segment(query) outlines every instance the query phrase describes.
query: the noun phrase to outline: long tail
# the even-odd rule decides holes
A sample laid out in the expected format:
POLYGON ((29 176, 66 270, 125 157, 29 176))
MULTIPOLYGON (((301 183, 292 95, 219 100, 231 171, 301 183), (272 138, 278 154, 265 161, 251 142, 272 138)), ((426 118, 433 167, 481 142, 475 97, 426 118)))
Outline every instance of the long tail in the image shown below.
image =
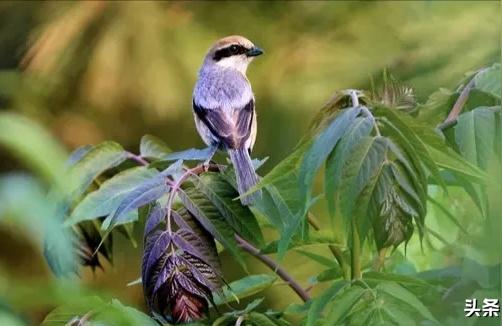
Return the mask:
MULTIPOLYGON (((244 194, 258 183, 258 177, 254 170, 250 156, 247 149, 229 149, 228 152, 232 162, 235 170, 238 189, 240 195, 244 194)), ((244 205, 249 205, 258 199, 261 195, 260 190, 242 198, 241 199, 241 203, 244 205)))

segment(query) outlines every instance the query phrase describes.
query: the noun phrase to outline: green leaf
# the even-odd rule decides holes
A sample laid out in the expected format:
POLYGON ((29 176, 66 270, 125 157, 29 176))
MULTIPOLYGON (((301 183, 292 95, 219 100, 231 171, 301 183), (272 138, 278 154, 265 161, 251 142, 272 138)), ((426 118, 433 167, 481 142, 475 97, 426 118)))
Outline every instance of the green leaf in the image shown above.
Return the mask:
POLYGON ((357 116, 361 112, 361 107, 353 107, 344 110, 326 129, 319 134, 305 154, 300 169, 299 174, 300 198, 304 201, 309 201, 307 196, 310 192, 314 178, 318 170, 325 161, 340 139, 357 116))
POLYGON ((140 155, 145 158, 153 159, 157 159, 159 160, 165 158, 167 154, 172 152, 168 146, 159 138, 155 136, 151 135, 145 135, 141 138, 140 145, 140 155))
POLYGON ((214 148, 210 146, 203 149, 190 149, 178 152, 172 152, 161 158, 164 160, 175 161, 173 160, 196 161, 204 161, 208 159, 214 152, 214 148))
POLYGON ((340 202, 342 214, 350 221, 352 216, 356 198, 360 195, 363 190, 370 182, 371 178, 380 168, 386 158, 387 146, 385 138, 379 137, 366 137, 360 140, 360 141, 346 161, 343 170, 341 183, 340 202))
POLYGON ((295 251, 317 262, 318 263, 327 267, 332 267, 337 266, 337 265, 334 259, 332 257, 331 259, 324 256, 307 251, 296 249, 295 251))
POLYGON ((67 189, 68 182, 60 175, 64 169, 64 162, 67 156, 62 146, 50 135, 48 131, 42 128, 39 124, 17 114, 15 113, 0 113, 0 146, 5 147, 24 163, 44 178, 51 183, 56 183, 61 190, 67 189))
POLYGON ((96 296, 92 297, 87 297, 83 298, 78 301, 73 303, 60 306, 51 311, 45 318, 41 324, 41 326, 63 326, 68 325, 70 320, 74 320, 82 317, 95 309, 105 305, 102 299, 96 296))
POLYGON ((196 186, 213 204, 220 212, 221 214, 237 233, 247 240, 260 247, 264 246, 264 239, 259 225, 255 217, 247 206, 240 205, 240 202, 234 200, 238 195, 234 188, 218 173, 207 173, 193 181, 196 186))
MULTIPOLYGON (((443 189, 446 189, 446 185, 441 177, 438 167, 435 163, 427 146, 429 145, 439 150, 445 150, 446 146, 441 138, 437 135, 432 127, 421 124, 406 114, 386 107, 375 107, 375 112, 381 121, 391 128, 395 128, 404 135, 407 141, 418 156, 420 161, 429 171, 443 189)), ((397 142, 400 144, 404 144, 404 142, 397 142)))
POLYGON ((339 266, 327 269, 320 273, 315 277, 315 281, 318 282, 322 282, 331 281, 343 277, 343 271, 342 271, 339 266))
POLYGON ((221 214, 220 212, 206 196, 192 185, 188 185, 184 189, 177 192, 178 195, 186 209, 194 216, 207 231, 214 236, 216 240, 222 244, 234 257, 245 270, 246 268, 241 249, 239 248, 235 238, 235 233, 232 228, 221 214))
POLYGON ((62 326, 71 324, 90 323, 94 325, 113 325, 134 326, 138 325, 151 326, 159 325, 154 320, 145 314, 131 307, 125 306, 114 298, 110 303, 106 303, 98 297, 90 297, 84 298, 76 302, 58 307, 46 316, 41 326, 62 326))
POLYGON ((317 320, 320 318, 325 307, 331 300, 338 295, 338 293, 348 287, 350 283, 344 280, 340 281, 336 281, 330 288, 326 290, 318 297, 313 300, 307 315, 306 326, 312 326, 316 325, 317 320))
POLYGON ((331 216, 333 217, 335 213, 335 192, 339 186, 342 174, 343 166, 351 152, 354 146, 360 142, 362 138, 368 136, 373 128, 374 120, 372 116, 365 116, 356 118, 342 139, 329 156, 326 162, 325 181, 325 195, 328 205, 328 209, 331 216))
POLYGON ((95 146, 90 150, 72 167, 71 172, 72 189, 71 193, 73 197, 78 197, 84 192, 94 179, 105 171, 109 169, 117 166, 127 159, 127 154, 119 144, 111 141, 107 141, 95 146))
POLYGON ((275 276, 266 274, 259 274, 255 275, 250 275, 233 282, 232 282, 226 287, 223 290, 222 296, 215 292, 214 301, 216 305, 219 305, 235 301, 251 296, 264 290, 268 288, 273 285, 277 278, 275 276))
POLYGON ((377 291, 381 291, 397 299, 410 306, 428 320, 436 321, 430 312, 420 300, 412 293, 405 289, 405 288, 394 282, 382 282, 375 288, 377 291))
POLYGON ((495 155, 495 142, 496 114, 500 114, 500 107, 480 107, 471 111, 461 114, 455 127, 455 139, 461 153, 468 161, 486 170, 489 160, 495 155))
POLYGON ((154 173, 152 178, 146 179, 140 184, 138 184, 122 198, 117 209, 104 220, 101 229, 106 230, 118 224, 122 224, 130 222, 130 213, 131 211, 153 202, 169 192, 169 186, 167 186, 165 178, 161 173, 154 173))
POLYGON ((253 325, 258 326, 276 326, 279 324, 277 324, 273 321, 266 315, 261 313, 255 312, 250 312, 247 317, 247 321, 248 319, 253 325))
POLYGON ((478 74, 476 74, 474 78, 475 82, 475 87, 483 91, 491 94, 500 99, 501 98, 502 90, 501 67, 500 63, 497 63, 492 66, 486 69, 481 70, 478 74))
POLYGON ((68 220, 65 221, 65 225, 73 225, 81 221, 94 219, 99 217, 106 216, 115 212, 125 197, 141 184, 159 175, 158 171, 141 166, 132 168, 121 172, 117 174, 110 179, 106 180, 97 190, 90 193, 76 206, 68 220))
POLYGON ((44 248, 44 254, 52 270, 58 275, 67 275, 71 274, 75 271, 77 258, 75 254, 73 245, 74 235, 70 230, 62 228, 60 220, 56 218, 57 208, 53 200, 47 197, 45 187, 38 181, 32 177, 26 175, 11 174, 4 176, 0 176, 0 220, 4 221, 7 220, 19 230, 24 230, 29 239, 39 246, 39 248, 44 248))
POLYGON ((291 154, 284 159, 278 164, 268 173, 262 178, 260 180, 257 186, 249 191, 252 192, 273 184, 285 178, 289 178, 291 174, 298 170, 302 159, 305 152, 310 146, 311 142, 305 142, 295 149, 292 154, 291 154))
POLYGON ((476 166, 470 163, 460 156, 460 155, 450 148, 442 151, 428 145, 428 149, 434 162, 440 167, 460 174, 469 179, 475 182, 482 183, 486 182, 487 175, 481 170, 476 166))
POLYGON ((398 325, 408 325, 412 326, 417 325, 416 321, 411 318, 409 312, 405 311, 404 311, 398 306, 394 304, 385 303, 385 304, 376 309, 382 309, 385 314, 398 325))
POLYGON ((147 315, 140 311, 134 308, 126 306, 116 299, 113 299, 111 303, 106 306, 93 319, 100 322, 104 322, 113 325, 136 326, 136 325, 149 326, 158 326, 158 323, 151 318, 147 315))
POLYGON ((347 315, 354 306, 360 300, 364 293, 369 290, 362 288, 358 286, 353 285, 338 295, 331 303, 327 308, 329 313, 326 318, 326 325, 336 325, 342 321, 347 315))

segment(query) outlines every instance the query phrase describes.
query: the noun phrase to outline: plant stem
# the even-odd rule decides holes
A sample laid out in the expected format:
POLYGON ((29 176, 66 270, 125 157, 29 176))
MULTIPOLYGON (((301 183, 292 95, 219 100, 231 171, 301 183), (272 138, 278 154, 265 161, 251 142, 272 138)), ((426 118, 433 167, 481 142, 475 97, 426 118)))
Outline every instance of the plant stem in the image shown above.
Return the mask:
POLYGON ((283 280, 293 289, 304 302, 311 300, 310 296, 305 289, 302 288, 298 282, 294 280, 292 276, 289 274, 282 268, 273 260, 269 257, 260 253, 260 250, 255 247, 237 234, 236 233, 235 237, 240 247, 247 252, 251 254, 262 262, 271 269, 283 280))
MULTIPOLYGON (((339 248, 333 245, 328 245, 328 247, 337 261, 342 271, 343 271, 344 279, 349 279, 349 267, 346 262, 343 256, 343 254, 339 248)), ((307 220, 310 225, 315 229, 313 230, 319 231, 320 227, 319 223, 314 215, 309 211, 307 215, 307 220)))
POLYGON ((355 220, 353 220, 352 223, 352 237, 351 260, 351 276, 352 280, 358 280, 362 278, 361 268, 360 255, 360 241, 358 232, 355 220))
POLYGON ((130 159, 134 161, 140 165, 144 165, 145 166, 149 164, 149 162, 144 159, 144 158, 139 155, 133 154, 135 153, 127 152, 126 154, 128 159, 130 159))
POLYGON ((379 256, 375 257, 373 268, 373 269, 378 272, 381 271, 384 266, 386 253, 387 253, 388 248, 383 248, 378 251, 378 255, 379 256))
POLYGON ((456 124, 459 115, 460 115, 461 111, 467 100, 471 91, 475 84, 475 75, 483 70, 476 73, 463 89, 452 108, 444 122, 437 126, 437 129, 443 130, 455 124, 456 124))

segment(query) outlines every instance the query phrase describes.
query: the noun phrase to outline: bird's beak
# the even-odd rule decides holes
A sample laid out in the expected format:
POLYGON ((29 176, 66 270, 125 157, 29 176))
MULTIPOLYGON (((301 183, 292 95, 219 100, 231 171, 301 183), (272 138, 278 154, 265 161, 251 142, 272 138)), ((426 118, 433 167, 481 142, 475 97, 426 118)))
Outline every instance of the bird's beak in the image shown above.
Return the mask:
POLYGON ((264 53, 264 52, 261 48, 257 47, 253 47, 246 52, 246 56, 251 57, 258 56, 264 53))

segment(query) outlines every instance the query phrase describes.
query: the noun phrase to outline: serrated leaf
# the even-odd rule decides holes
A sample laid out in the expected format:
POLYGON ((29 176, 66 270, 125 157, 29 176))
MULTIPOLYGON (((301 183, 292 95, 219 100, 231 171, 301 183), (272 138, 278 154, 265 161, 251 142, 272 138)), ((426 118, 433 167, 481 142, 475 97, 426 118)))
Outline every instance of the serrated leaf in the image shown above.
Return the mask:
POLYGON ((342 213, 346 218, 351 219, 355 203, 354 199, 358 197, 366 186, 369 184, 371 178, 379 169, 386 158, 387 146, 385 138, 379 137, 366 137, 360 140, 360 141, 346 161, 344 166, 341 183, 340 203, 342 213))
POLYGON ((215 206, 199 191, 192 186, 189 186, 184 189, 177 192, 178 195, 185 207, 204 228, 234 256, 241 266, 245 269, 245 263, 235 238, 235 233, 215 206))
POLYGON ((353 285, 341 293, 333 300, 328 308, 328 314, 326 318, 326 324, 331 325, 336 325, 342 321, 367 290, 362 288, 358 286, 353 285))
POLYGON ((224 179, 219 173, 207 173, 194 181, 196 186, 213 204, 220 212, 221 214, 237 233, 247 240, 261 248, 264 244, 264 239, 259 225, 255 217, 248 207, 241 205, 240 202, 234 200, 238 195, 234 188, 228 183, 224 179))
POLYGON ((361 111, 360 107, 353 107, 344 110, 328 127, 319 134, 305 154, 299 171, 299 176, 300 198, 304 201, 308 201, 308 197, 307 197, 311 190, 314 178, 318 170, 325 161, 347 129, 361 111))
POLYGON ((275 276, 267 274, 257 274, 255 275, 249 275, 231 283, 223 289, 222 295, 216 295, 214 301, 216 305, 219 305, 235 301, 251 296, 264 290, 268 288, 273 285, 277 278, 275 276))
POLYGON ((425 306, 415 295, 396 283, 394 282, 382 282, 375 288, 377 291, 381 291, 397 299, 410 306, 428 320, 436 321, 430 312, 425 306))
POLYGON ((93 219, 111 214, 115 212, 125 197, 141 184, 159 175, 158 171, 141 166, 132 168, 121 172, 117 174, 110 179, 106 180, 97 190, 90 193, 78 204, 72 212, 68 220, 65 221, 65 225, 73 225, 81 221, 93 219))
POLYGON ((312 326, 316 325, 317 320, 322 316, 322 313, 325 307, 331 300, 338 295, 338 293, 351 284, 343 279, 342 281, 338 281, 333 284, 330 288, 326 290, 318 297, 313 300, 310 306, 307 316, 306 322, 306 326, 312 326))
POLYGON ((159 160, 163 158, 167 155, 172 152, 168 146, 159 138, 155 136, 151 135, 145 135, 141 138, 140 145, 140 155, 145 158, 155 159, 159 159, 159 160))
POLYGON ((168 192, 169 188, 166 183, 165 179, 159 172, 153 177, 144 181, 126 194, 122 199, 119 205, 114 213, 109 215, 102 224, 102 229, 105 230, 119 223, 123 223, 129 212, 149 203, 153 202, 168 192))
POLYGON ((360 142, 362 137, 367 137, 373 128, 374 120, 372 116, 365 116, 356 118, 342 139, 329 156, 326 162, 325 181, 325 195, 328 205, 328 210, 331 216, 333 217, 335 213, 335 192, 339 186, 342 173, 342 168, 354 146, 360 142))
POLYGON ((397 111, 386 107, 375 107, 375 113, 380 117, 384 117, 383 122, 389 126, 397 129, 404 134, 419 158, 419 160, 428 170, 443 189, 446 189, 446 185, 441 177, 438 167, 433 160, 429 151, 427 145, 434 147, 439 150, 445 150, 447 147, 441 139, 430 126, 423 125, 406 114, 397 111))
POLYGON ((181 233, 180 235, 193 246, 202 257, 201 259, 209 264, 214 270, 216 274, 221 275, 221 266, 213 236, 203 228, 199 222, 184 208, 172 212, 173 219, 180 229, 190 230, 192 233, 181 233))

